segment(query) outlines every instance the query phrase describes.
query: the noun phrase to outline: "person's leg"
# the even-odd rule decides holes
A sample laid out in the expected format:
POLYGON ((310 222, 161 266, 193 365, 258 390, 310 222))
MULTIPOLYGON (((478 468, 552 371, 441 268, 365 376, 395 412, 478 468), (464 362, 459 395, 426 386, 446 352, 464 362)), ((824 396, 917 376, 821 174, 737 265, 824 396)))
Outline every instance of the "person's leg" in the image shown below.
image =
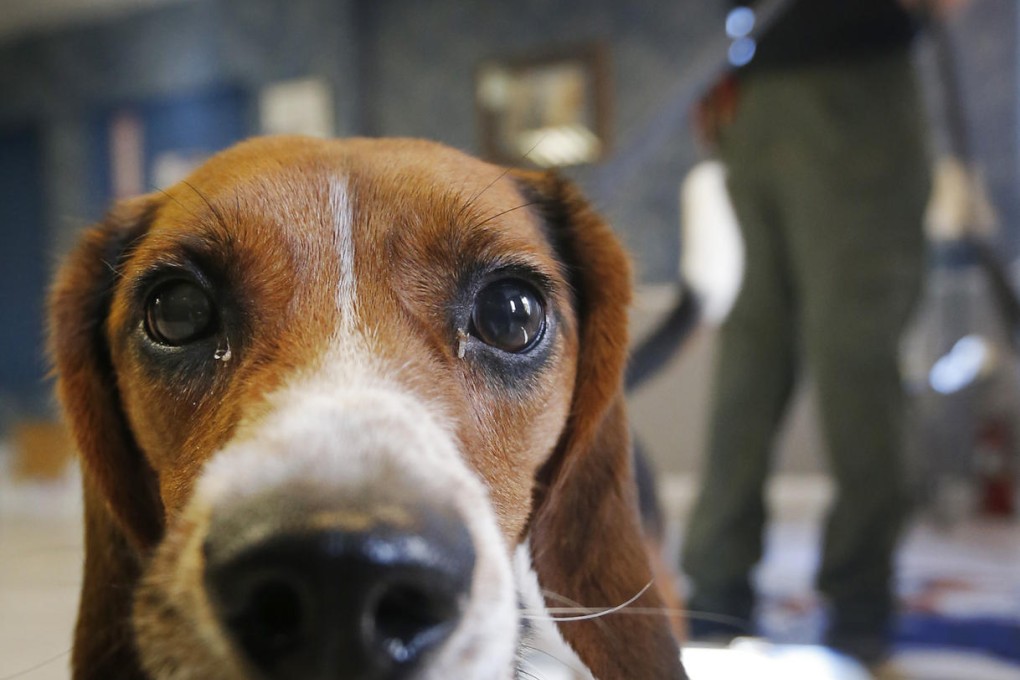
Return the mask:
POLYGON ((687 600, 692 638, 723 637, 752 632, 753 594, 749 578, 751 569, 760 560, 765 512, 762 493, 774 437, 791 392, 795 371, 793 303, 784 242, 766 178, 755 178, 752 166, 759 162, 729 147, 730 192, 745 241, 746 263, 742 288, 733 308, 719 333, 713 401, 700 493, 685 534, 682 565, 693 589, 687 600))
POLYGON ((813 146, 819 155, 802 165, 794 162, 790 178, 791 240, 803 293, 802 331, 809 368, 817 383, 820 412, 837 493, 827 519, 818 587, 832 605, 833 617, 827 641, 864 658, 881 655, 894 609, 892 579, 894 552, 908 505, 902 451, 904 399, 898 365, 899 341, 919 293, 923 267, 922 217, 928 189, 926 157, 910 67, 905 56, 856 67, 818 80, 816 129, 828 139, 813 146))
POLYGON ((829 465, 836 483, 836 497, 827 517, 820 570, 817 577, 818 587, 832 605, 833 617, 829 640, 838 644, 841 636, 884 639, 895 606, 892 585, 894 551, 908 507, 902 446, 904 401, 898 370, 898 342, 917 290, 916 275, 921 268, 904 246, 899 247, 900 257, 869 262, 861 260, 853 273, 843 269, 843 290, 806 310, 805 330, 808 362, 816 380, 821 419, 829 451, 829 465), (861 298, 874 296, 865 304, 861 298))

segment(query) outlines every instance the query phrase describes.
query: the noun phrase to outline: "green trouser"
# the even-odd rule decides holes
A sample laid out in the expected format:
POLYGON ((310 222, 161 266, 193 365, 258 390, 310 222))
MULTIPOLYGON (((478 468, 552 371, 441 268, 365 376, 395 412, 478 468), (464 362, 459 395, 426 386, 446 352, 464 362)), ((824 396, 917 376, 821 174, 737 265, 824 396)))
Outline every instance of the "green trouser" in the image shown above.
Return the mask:
POLYGON ((772 448, 802 361, 816 382, 819 410, 837 495, 828 515, 817 586, 847 623, 864 627, 887 624, 893 607, 891 585, 893 554, 908 506, 901 442, 904 401, 898 370, 898 342, 919 293, 924 261, 922 219, 930 183, 922 109, 908 53, 897 53, 853 63, 751 73, 742 81, 738 111, 720 143, 732 199, 747 247, 743 289, 720 333, 709 443, 701 490, 684 542, 683 568, 692 582, 691 610, 749 619, 753 603, 748 573, 761 557, 764 518, 763 487, 773 459, 772 448))

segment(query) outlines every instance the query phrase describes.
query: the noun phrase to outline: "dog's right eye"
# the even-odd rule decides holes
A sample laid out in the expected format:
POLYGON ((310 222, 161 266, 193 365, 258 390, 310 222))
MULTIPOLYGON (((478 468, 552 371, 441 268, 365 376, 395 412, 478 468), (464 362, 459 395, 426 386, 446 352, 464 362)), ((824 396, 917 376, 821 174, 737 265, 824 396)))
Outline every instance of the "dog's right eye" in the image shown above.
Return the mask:
POLYGON ((163 345, 180 346, 205 337, 213 330, 214 320, 214 312, 213 305, 203 289, 194 282, 177 279, 160 284, 151 292, 146 305, 146 330, 150 338, 163 345))
POLYGON ((488 285, 478 293, 472 313, 472 327, 475 334, 486 344, 511 353, 523 353, 533 347, 541 337, 545 327, 545 309, 540 295, 529 283, 515 279, 504 279, 488 285))

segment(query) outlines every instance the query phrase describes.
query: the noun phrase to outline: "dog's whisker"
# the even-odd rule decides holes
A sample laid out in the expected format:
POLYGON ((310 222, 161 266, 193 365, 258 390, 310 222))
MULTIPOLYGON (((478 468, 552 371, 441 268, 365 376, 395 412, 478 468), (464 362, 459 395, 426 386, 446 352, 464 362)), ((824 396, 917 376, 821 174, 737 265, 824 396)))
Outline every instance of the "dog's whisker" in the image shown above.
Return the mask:
POLYGON ((480 198, 484 194, 492 187, 509 174, 511 168, 507 167, 494 179, 486 185, 464 203, 458 211, 456 215, 459 218, 468 212, 480 198))
POLYGON ((191 189, 205 204, 213 215, 216 221, 226 238, 226 241, 229 242, 233 240, 233 234, 228 226, 222 211, 212 203, 208 197, 190 182, 183 179, 181 183, 191 189))
MULTIPOLYGON (((457 217, 459 218, 472 208, 477 201, 484 194, 493 186, 510 173, 513 168, 507 167, 493 180, 470 198, 457 212, 457 217)), ((544 134, 525 152, 520 157, 522 161, 527 160, 530 155, 542 142, 545 138, 544 134)), ((484 224, 487 220, 479 224, 484 224)))
MULTIPOLYGON (((749 628, 749 620, 733 616, 680 608, 664 607, 628 607, 624 610, 620 610, 611 613, 625 615, 682 615, 688 618, 693 619, 732 624, 742 628, 749 628)), ((543 611, 549 614, 578 614, 605 611, 601 608, 565 607, 547 608, 543 611)), ((542 617, 536 616, 532 619, 541 619, 542 617)), ((533 610, 521 610, 526 613, 533 610)))
POLYGON ((649 581, 640 591, 626 601, 616 606, 607 608, 555 608, 546 610, 547 615, 531 614, 526 609, 522 614, 522 618, 531 620, 540 619, 549 620, 557 622, 582 621, 604 617, 621 611, 628 607, 636 601, 650 589, 655 581, 649 581), (569 609, 571 614, 560 616, 555 615, 562 609, 569 609), (584 613, 572 613, 580 610, 584 613))
POLYGON ((520 156, 520 160, 524 161, 529 159, 530 155, 538 146, 542 144, 548 135, 548 133, 543 133, 529 149, 520 156))
POLYGON ((26 676, 66 657, 71 653, 71 648, 67 649, 44 660, 34 665, 16 672, 12 674, 0 677, 0 680, 16 680, 26 676))
POLYGON ((119 271, 116 267, 107 260, 102 258, 101 262, 115 277, 119 278, 123 278, 123 273, 119 271))
POLYGON ((165 197, 175 203, 193 217, 197 219, 199 216, 182 202, 174 195, 162 188, 157 187, 157 191, 165 197))
MULTIPOLYGON (((689 619, 707 621, 726 624, 747 632, 751 632, 751 622, 747 619, 723 614, 679 608, 661 607, 630 607, 610 613, 621 615, 655 616, 683 616, 689 619)), ((544 611, 550 615, 557 614, 578 614, 602 611, 597 608, 584 608, 562 607, 560 608, 549 608, 544 611)), ((565 620, 552 617, 533 616, 527 617, 533 620, 539 620, 544 618, 555 621, 565 620)))
MULTIPOLYGON (((506 167, 503 171, 497 178, 484 187, 467 201, 456 214, 459 217, 468 211, 482 195, 512 171, 514 167, 506 167)), ((520 155, 521 162, 528 160, 530 155, 544 140, 546 135, 543 134, 527 151, 520 155)), ((474 226, 479 226, 498 216, 496 215, 474 226)), ((517 206, 521 208, 526 206, 517 206)))
POLYGON ((546 657, 577 674, 583 675, 585 671, 581 668, 563 659, 549 651, 540 647, 528 644, 523 641, 519 643, 521 650, 539 654, 546 657))
POLYGON ((500 217, 517 210, 535 205, 539 203, 539 201, 531 201, 524 203, 497 213, 474 224, 471 228, 472 229, 482 226, 500 217))
POLYGON ((569 598, 547 589, 541 589, 541 593, 545 598, 559 602, 572 607, 583 608, 584 606, 580 604, 580 603, 569 598))
MULTIPOLYGON (((575 613, 582 613, 582 609, 590 612, 591 608, 587 608, 579 602, 547 589, 541 589, 541 593, 546 599, 562 603, 562 604, 576 609, 575 613)), ((602 629, 606 629, 605 623, 600 619, 595 619, 594 623, 602 629)), ((545 613, 548 613, 548 609, 544 609, 545 613)))

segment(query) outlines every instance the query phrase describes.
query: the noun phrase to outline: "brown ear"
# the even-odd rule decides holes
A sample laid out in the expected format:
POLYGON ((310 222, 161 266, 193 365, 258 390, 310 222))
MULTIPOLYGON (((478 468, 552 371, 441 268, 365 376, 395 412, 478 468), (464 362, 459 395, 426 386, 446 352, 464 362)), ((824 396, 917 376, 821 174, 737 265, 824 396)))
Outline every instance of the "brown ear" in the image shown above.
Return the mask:
MULTIPOLYGON (((517 173, 526 194, 536 202, 550 238, 569 273, 578 320, 579 350, 575 388, 568 424, 553 456, 539 474, 530 534, 534 567, 550 607, 563 607, 566 601, 586 607, 614 607, 642 594, 630 607, 651 611, 664 607, 655 587, 645 589, 653 579, 640 527, 622 385, 627 348, 627 313, 631 288, 629 261, 612 232, 572 185, 552 175, 517 173)), ((686 677, 667 617, 663 613, 637 614, 616 613, 585 621, 564 621, 559 624, 561 634, 597 678, 605 680, 632 678, 678 679, 686 677)))
POLYGON ((156 205, 153 199, 144 197, 119 204, 101 224, 88 230, 60 269, 49 299, 50 336, 49 347, 57 380, 57 391, 82 458, 83 472, 86 478, 104 498, 113 517, 130 542, 142 549, 153 546, 162 533, 162 516, 153 472, 137 447, 122 410, 106 335, 106 326, 114 285, 121 274, 120 269, 135 242, 146 232, 156 205))
POLYGON ((49 349, 57 382, 57 391, 80 453, 84 483, 86 563, 73 660, 76 677, 123 677, 134 664, 129 625, 133 586, 138 577, 140 557, 159 540, 163 530, 163 516, 155 474, 136 445, 122 410, 105 327, 112 295, 122 265, 135 242, 145 233, 157 205, 153 198, 140 198, 118 205, 101 224, 88 230, 59 270, 49 298, 49 349))

